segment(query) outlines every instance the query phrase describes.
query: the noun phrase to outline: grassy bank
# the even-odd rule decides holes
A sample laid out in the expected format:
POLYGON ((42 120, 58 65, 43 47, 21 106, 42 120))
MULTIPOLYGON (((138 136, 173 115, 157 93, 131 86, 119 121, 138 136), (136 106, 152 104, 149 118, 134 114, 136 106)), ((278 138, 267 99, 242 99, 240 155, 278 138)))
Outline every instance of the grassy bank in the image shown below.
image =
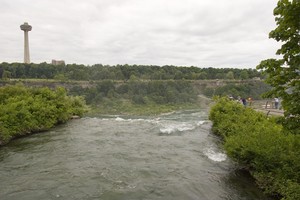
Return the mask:
POLYGON ((262 113, 257 112, 250 108, 246 108, 237 102, 231 101, 225 98, 217 99, 216 103, 211 109, 209 118, 213 121, 213 132, 224 139, 224 147, 228 155, 239 163, 244 168, 248 169, 256 180, 258 185, 269 195, 278 199, 291 200, 300 199, 300 135, 295 135, 284 131, 281 125, 277 123, 278 118, 270 117, 268 118, 262 113))
POLYGON ((57 124, 66 122, 69 119, 74 115, 82 116, 86 109, 84 100, 80 97, 66 96, 66 90, 62 88, 57 88, 55 91, 48 88, 28 88, 21 85, 17 85, 15 86, 6 86, 0 88, 0 145, 6 144, 13 138, 30 134, 36 132, 48 130, 57 124))

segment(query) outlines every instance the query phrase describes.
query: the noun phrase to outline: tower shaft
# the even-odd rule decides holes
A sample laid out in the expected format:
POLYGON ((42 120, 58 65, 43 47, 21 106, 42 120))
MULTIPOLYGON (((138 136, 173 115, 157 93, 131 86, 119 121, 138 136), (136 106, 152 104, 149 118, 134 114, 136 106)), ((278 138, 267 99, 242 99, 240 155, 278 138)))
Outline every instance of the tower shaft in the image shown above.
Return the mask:
POLYGON ((29 48, 29 44, 28 31, 24 31, 24 63, 30 63, 30 57, 29 48))

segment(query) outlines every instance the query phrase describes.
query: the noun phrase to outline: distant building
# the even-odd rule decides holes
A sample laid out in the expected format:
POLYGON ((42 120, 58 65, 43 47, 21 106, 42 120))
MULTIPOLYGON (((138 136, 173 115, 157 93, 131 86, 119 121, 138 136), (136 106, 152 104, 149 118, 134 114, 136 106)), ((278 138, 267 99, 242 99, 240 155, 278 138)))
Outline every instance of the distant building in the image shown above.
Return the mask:
POLYGON ((63 60, 54 60, 53 58, 52 63, 52 65, 65 65, 65 61, 63 60))

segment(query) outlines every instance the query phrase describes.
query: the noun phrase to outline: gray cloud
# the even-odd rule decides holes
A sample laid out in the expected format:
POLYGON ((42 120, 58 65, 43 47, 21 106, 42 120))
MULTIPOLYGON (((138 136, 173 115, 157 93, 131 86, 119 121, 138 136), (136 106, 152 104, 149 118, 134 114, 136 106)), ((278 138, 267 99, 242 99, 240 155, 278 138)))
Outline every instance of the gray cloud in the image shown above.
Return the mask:
POLYGON ((22 62, 23 56, 23 35, 19 27, 25 20, 34 27, 29 34, 31 59, 33 63, 49 62, 53 59, 64 59, 66 63, 93 64, 125 64, 170 65, 209 67, 255 67, 263 59, 275 56, 275 51, 280 47, 275 41, 268 39, 268 34, 275 26, 273 10, 276 5, 277 0, 216 0, 212 1, 196 0, 90 0, 84 1, 76 0, 1 0, 0 15, 0 21, 3 28, 0 33, 0 62, 22 62))

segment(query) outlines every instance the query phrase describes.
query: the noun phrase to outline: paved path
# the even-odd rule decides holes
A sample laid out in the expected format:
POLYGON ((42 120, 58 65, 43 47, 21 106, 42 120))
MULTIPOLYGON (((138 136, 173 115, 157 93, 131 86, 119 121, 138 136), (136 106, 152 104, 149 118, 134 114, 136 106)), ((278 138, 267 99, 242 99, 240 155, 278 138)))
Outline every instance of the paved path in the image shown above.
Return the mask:
POLYGON ((280 116, 284 116, 284 111, 282 110, 269 108, 265 109, 262 109, 254 108, 254 110, 265 113, 267 115, 280 116))
POLYGON ((271 101, 273 100, 257 100, 259 101, 254 101, 253 105, 251 106, 254 110, 265 113, 267 115, 280 116, 284 116, 284 111, 281 109, 275 109, 274 106, 274 102, 271 101))

